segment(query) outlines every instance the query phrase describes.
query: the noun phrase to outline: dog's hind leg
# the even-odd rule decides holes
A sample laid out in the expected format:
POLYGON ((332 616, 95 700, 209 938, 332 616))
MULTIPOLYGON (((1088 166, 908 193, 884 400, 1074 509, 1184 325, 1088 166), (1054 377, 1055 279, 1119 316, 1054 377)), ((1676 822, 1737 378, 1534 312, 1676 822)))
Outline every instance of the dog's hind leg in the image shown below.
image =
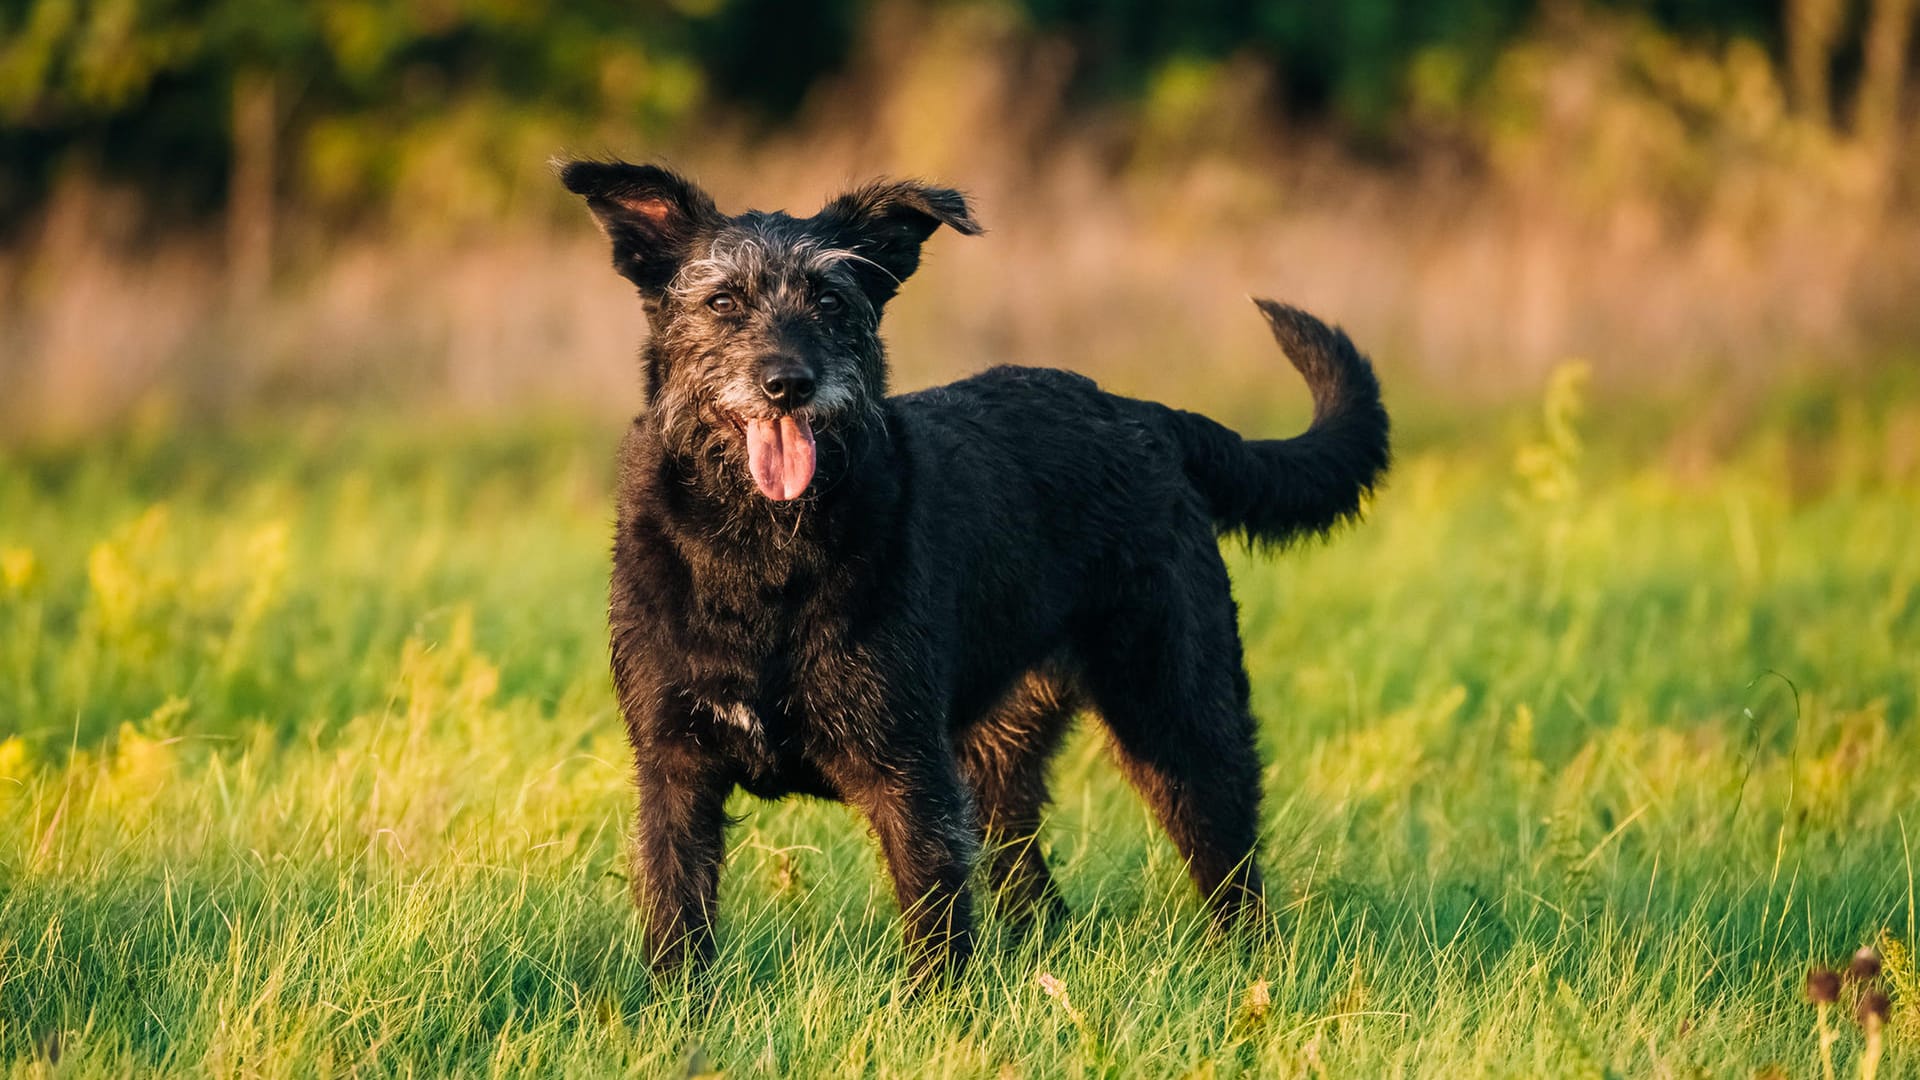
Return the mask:
POLYGON ((1086 644, 1085 679, 1095 707, 1110 730, 1116 757, 1128 778, 1147 800, 1186 862, 1190 875, 1218 922, 1230 923, 1261 911, 1263 886, 1256 858, 1261 775, 1229 579, 1209 536, 1205 552, 1194 551, 1177 566, 1149 574, 1099 621, 1086 644))
POLYGON ((983 833, 989 878, 1001 909, 1021 931, 1030 927, 1042 915, 1057 921, 1069 913, 1037 842, 1042 815, 1048 799, 1047 768, 1080 704, 1071 686, 1060 674, 1043 669, 1027 674, 992 713, 961 735, 956 749, 961 771, 975 797, 983 833))

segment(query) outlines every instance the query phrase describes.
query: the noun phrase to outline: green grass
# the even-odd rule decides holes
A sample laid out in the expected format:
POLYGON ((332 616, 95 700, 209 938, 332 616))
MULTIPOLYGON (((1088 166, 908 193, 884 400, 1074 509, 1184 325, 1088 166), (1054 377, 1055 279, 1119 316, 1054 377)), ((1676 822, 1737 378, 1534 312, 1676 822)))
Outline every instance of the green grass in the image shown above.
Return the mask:
MULTIPOLYGON (((1009 942, 991 917, 976 968, 945 997, 902 1001, 896 913, 863 826, 834 805, 736 803, 717 966, 703 983, 649 978, 626 894, 623 836, 634 796, 603 662, 612 426, 524 423, 506 430, 318 420, 249 434, 154 432, 0 458, 0 979, 0 1063, 69 1074, 581 1073, 876 1076, 1473 1075, 1818 1075, 1805 973, 1874 940, 1887 942, 1895 1012, 1882 1077, 1920 1073, 1920 1006, 1912 964, 1920 778, 1920 407, 1911 399, 1770 409, 1714 446, 1639 422, 1579 433, 1568 384, 1548 409, 1413 436, 1366 526, 1274 560, 1231 551, 1268 768, 1264 855, 1282 933, 1262 942, 1219 941, 1206 928, 1175 855, 1085 729, 1061 756, 1046 844, 1076 915, 1037 940, 1009 942)), ((1842 1075, 1856 1071, 1863 1039, 1849 1019, 1836 1049, 1842 1075)))

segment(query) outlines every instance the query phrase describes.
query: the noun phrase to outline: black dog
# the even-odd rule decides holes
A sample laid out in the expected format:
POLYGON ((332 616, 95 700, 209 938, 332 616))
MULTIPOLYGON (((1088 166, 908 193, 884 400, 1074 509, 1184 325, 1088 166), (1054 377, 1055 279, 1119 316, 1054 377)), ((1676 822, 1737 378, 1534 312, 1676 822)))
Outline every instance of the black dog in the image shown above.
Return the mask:
POLYGON ((917 267, 922 243, 942 224, 968 236, 981 232, 959 192, 915 183, 877 182, 836 198, 810 218, 755 211, 728 217, 696 186, 659 167, 575 161, 561 173, 611 238, 615 269, 637 286, 653 333, 642 354, 648 409, 625 438, 611 593, 611 668, 635 753, 639 796, 636 891, 657 966, 710 955, 727 796, 738 785, 765 799, 799 793, 847 801, 866 814, 891 870, 917 977, 963 962, 971 950, 970 872, 984 840, 991 880, 1020 919, 1064 907, 1034 840, 1047 799, 1046 766, 1074 714, 1089 707, 1106 722, 1117 757, 1185 857, 1193 880, 1223 922, 1259 907, 1263 887, 1255 861, 1260 772, 1230 582, 1217 547, 1222 532, 1273 543, 1322 532, 1354 514, 1389 462, 1388 422, 1370 366, 1345 335, 1290 307, 1258 301, 1280 345, 1311 386, 1316 414, 1306 434, 1252 442, 1200 415, 1104 393, 1088 378, 1056 370, 1003 367, 942 388, 890 398, 879 324, 884 306, 917 267))

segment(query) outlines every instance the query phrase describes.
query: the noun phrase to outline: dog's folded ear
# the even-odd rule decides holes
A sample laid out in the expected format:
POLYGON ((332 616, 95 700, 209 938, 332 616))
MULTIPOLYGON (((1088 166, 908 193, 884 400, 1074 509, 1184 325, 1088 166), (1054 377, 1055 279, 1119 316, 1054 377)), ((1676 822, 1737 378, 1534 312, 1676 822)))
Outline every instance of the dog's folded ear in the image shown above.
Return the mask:
POLYGON ((828 202, 815 219, 839 235, 837 240, 862 259, 855 265, 864 287, 877 307, 889 300, 919 265, 921 246, 941 224, 965 235, 977 235, 984 231, 972 216, 965 196, 954 190, 913 181, 877 180, 828 202))
POLYGON ((614 268, 646 293, 663 291, 677 272, 697 237, 723 220, 711 197, 692 183, 664 168, 613 161, 572 161, 560 167, 560 180, 569 191, 585 197, 589 210, 612 243, 614 268))

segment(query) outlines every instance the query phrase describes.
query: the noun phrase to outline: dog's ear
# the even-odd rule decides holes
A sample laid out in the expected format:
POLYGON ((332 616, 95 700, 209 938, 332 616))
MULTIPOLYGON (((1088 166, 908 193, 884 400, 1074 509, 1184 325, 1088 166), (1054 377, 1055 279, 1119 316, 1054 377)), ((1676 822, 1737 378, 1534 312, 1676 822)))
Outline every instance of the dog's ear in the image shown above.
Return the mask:
POLYGON ((710 196, 694 184, 665 169, 651 165, 635 166, 624 162, 574 161, 560 167, 560 180, 568 190, 585 198, 588 208, 612 244, 614 269, 646 293, 654 295, 665 289, 688 254, 696 237, 724 221, 710 196))
POLYGON ((871 183, 831 200, 815 217, 848 249, 860 258, 851 264, 876 307, 884 305, 919 265, 921 245, 942 224, 964 235, 977 235, 985 230, 973 219, 965 196, 954 190, 915 182, 882 180, 871 183))

